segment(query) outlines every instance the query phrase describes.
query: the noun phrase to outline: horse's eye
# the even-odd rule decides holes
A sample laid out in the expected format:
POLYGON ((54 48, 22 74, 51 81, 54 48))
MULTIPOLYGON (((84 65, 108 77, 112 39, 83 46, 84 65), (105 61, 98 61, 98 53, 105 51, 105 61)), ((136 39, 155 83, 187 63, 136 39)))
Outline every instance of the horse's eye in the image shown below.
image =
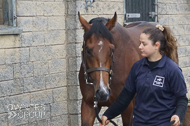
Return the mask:
POLYGON ((86 48, 86 51, 88 55, 92 55, 92 50, 88 48, 86 48))

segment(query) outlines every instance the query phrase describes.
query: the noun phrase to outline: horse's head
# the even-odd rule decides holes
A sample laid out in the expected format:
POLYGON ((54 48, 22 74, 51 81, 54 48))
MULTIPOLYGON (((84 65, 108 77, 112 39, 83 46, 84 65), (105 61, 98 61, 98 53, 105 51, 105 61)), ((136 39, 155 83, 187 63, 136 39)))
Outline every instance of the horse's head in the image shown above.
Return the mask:
POLYGON ((86 84, 90 83, 87 81, 90 81, 94 86, 96 98, 100 101, 104 101, 108 100, 111 91, 109 86, 111 77, 110 76, 110 72, 113 61, 113 52, 114 48, 113 41, 113 37, 110 31, 111 31, 113 27, 115 27, 116 22, 117 18, 117 14, 115 13, 114 17, 112 19, 108 20, 104 18, 97 18, 93 19, 88 23, 78 12, 80 22, 84 30, 84 36, 83 51, 82 55, 83 59, 84 76, 85 74, 86 84))

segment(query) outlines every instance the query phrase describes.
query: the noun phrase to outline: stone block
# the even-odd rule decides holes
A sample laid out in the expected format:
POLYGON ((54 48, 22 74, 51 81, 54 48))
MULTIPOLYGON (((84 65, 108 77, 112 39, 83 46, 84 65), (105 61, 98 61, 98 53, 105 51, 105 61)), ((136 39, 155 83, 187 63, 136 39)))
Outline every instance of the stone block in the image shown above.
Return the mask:
POLYGON ((82 95, 80 89, 80 87, 78 86, 70 86, 68 87, 69 99, 76 100, 82 99, 82 95))
POLYGON ((23 47, 28 46, 32 46, 33 42, 32 37, 32 32, 28 32, 26 33, 22 33, 21 36, 21 44, 23 47))
POLYGON ((44 2, 51 2, 55 0, 34 0, 32 1, 44 2))
POLYGON ((43 7, 43 11, 45 16, 52 16, 61 15, 65 15, 66 12, 65 7, 65 2, 45 2, 43 7))
POLYGON ((70 15, 75 14, 76 14, 76 10, 82 11, 81 10, 83 6, 81 5, 85 5, 84 2, 78 1, 73 2, 75 1, 70 1, 72 2, 67 2, 68 10, 68 14, 72 14, 70 15), (81 8, 79 9, 75 9, 78 7, 75 6, 80 6, 77 8, 81 8))
POLYGON ((70 119, 69 117, 71 125, 72 126, 76 126, 81 125, 81 115, 79 114, 77 115, 69 115, 70 119))
POLYGON ((18 1, 17 4, 17 16, 35 16, 37 12, 36 11, 36 2, 28 1, 18 1))
POLYGON ((65 29, 65 17, 63 16, 58 17, 60 16, 55 16, 53 17, 48 17, 48 30, 56 30, 54 29, 58 30, 56 29, 63 29, 61 30, 65 29))
POLYGON ((57 103, 57 102, 61 102, 62 101, 67 100, 67 88, 65 87, 60 88, 54 89, 52 90, 53 94, 52 92, 53 96, 53 101, 57 103))
POLYGON ((169 20, 169 16, 167 15, 158 15, 158 20, 159 24, 164 25, 168 25, 169 20))
POLYGON ((81 57, 82 45, 82 43, 78 43, 77 45, 76 43, 76 55, 77 57, 81 57))
POLYGON ((186 46, 190 44, 190 36, 188 35, 182 35, 180 36, 176 36, 179 46, 186 46))
POLYGON ((45 78, 41 76, 41 78, 39 75, 38 77, 34 77, 24 78, 24 92, 30 92, 40 90, 44 90, 45 88, 45 78))
POLYGON ((24 63, 14 64, 14 78, 26 77, 30 77, 33 76, 33 71, 34 67, 33 69, 33 63, 29 62, 28 63, 24 63))
POLYGON ((13 65, 0 65, 0 81, 13 79, 13 65))
POLYGON ((72 30, 68 29, 67 31, 66 29, 66 34, 68 41, 68 43, 72 43, 76 42, 76 30, 72 30))
POLYGON ((48 28, 47 23, 47 17, 33 17, 33 30, 36 31, 42 31, 47 30, 47 26, 48 28))
POLYGON ((167 14, 167 4, 162 3, 158 3, 158 13, 157 11, 158 15, 162 15, 167 14))
POLYGON ((39 16, 43 16, 44 14, 44 8, 45 10, 44 6, 44 2, 41 1, 43 0, 35 0, 33 1, 37 1, 36 6, 36 11, 37 11, 36 15, 39 16))
POLYGON ((75 35, 76 39, 76 42, 83 42, 84 40, 83 36, 84 32, 84 30, 82 29, 77 29, 76 32, 76 37, 75 35))
MULTIPOLYGON (((8 112, 8 101, 6 97, 2 97, 1 99, 0 97, 0 104, 1 102, 0 107, 0 113, 2 113, 8 112)), ((1 121, 0 123, 1 125, 1 121)), ((1 115, 2 114, 0 114, 0 115, 1 115)), ((1 118, 1 117, 0 116, 0 118, 1 118)))
POLYGON ((23 29, 24 33, 26 30, 28 32, 29 31, 33 31, 33 21, 32 17, 17 17, 17 25, 18 27, 23 29))
POLYGON ((37 47, 30 47, 30 61, 45 61, 49 60, 53 57, 52 54, 52 50, 51 46, 39 46, 37 47))
POLYGON ((30 94, 20 94, 22 95, 17 95, 9 97, 7 97, 6 101, 7 99, 7 104, 6 109, 9 109, 6 111, 11 112, 9 111, 20 110, 26 108, 28 106, 30 106, 30 94))
POLYGON ((8 126, 7 121, 7 114, 0 114, 0 126, 8 126))
POLYGON ((78 20, 78 16, 77 19, 75 15, 67 15, 66 18, 67 19, 65 23, 66 25, 66 29, 75 29, 76 27, 76 22, 77 24, 76 20, 78 20))
POLYGON ((62 44, 66 43, 66 39, 65 30, 55 30, 53 31, 48 31, 45 35, 45 45, 62 44))
POLYGON ((67 67, 66 62, 66 60, 64 59, 53 59, 55 60, 51 60, 49 63, 50 74, 51 73, 58 73, 66 71, 66 65, 67 67))
POLYGON ((1 50, 3 48, 11 48, 20 47, 21 43, 20 45, 20 35, 2 35, 0 38, 0 46, 1 50))
POLYGON ((168 21, 169 19, 169 24, 176 25, 184 25, 188 24, 188 19, 187 21, 186 15, 169 15, 168 21))
POLYGON ((178 57, 181 57, 186 56, 186 47, 182 46, 183 47, 178 47, 177 53, 178 51, 178 57))
POLYGON ((81 63, 81 58, 69 58, 69 71, 79 71, 81 63))
POLYGON ((32 35, 32 42, 33 40, 32 46, 35 46, 44 45, 45 41, 45 36, 43 32, 33 32, 32 35))
POLYGON ((0 65, 3 64, 5 64, 5 50, 4 49, 0 49, 0 65))
POLYGON ((115 12, 115 10, 117 10, 117 14, 123 14, 124 10, 123 5, 123 1, 121 2, 109 2, 111 1, 103 2, 97 2, 93 3, 93 6, 95 7, 89 7, 87 12, 85 9, 85 2, 77 1, 76 4, 72 2, 68 2, 68 7, 69 11, 67 12, 70 14, 76 14, 77 12, 76 10, 80 10, 79 11, 82 13, 80 14, 91 14, 91 13, 103 15, 106 14, 104 15, 110 14, 114 14, 115 12), (75 10, 75 7, 77 9, 75 10))
POLYGON ((186 24, 190 24, 189 19, 190 21, 190 15, 186 15, 188 14, 184 15, 186 23, 186 24))
POLYGON ((186 46, 186 55, 189 56, 190 56, 190 46, 186 46))
POLYGON ((179 14, 189 14, 189 4, 186 4, 180 3, 178 4, 177 5, 177 10, 179 14))
POLYGON ((185 67, 180 69, 182 69, 183 76, 185 77, 185 78, 190 76, 190 67, 185 67))
POLYGON ((188 57, 180 57, 179 60, 179 66, 182 67, 189 67, 190 65, 190 58, 188 57))
POLYGON ((54 45, 56 46, 52 46, 52 57, 53 55, 52 59, 62 59, 67 57, 65 56, 69 54, 66 53, 66 47, 65 46, 67 45, 54 45))
POLYGON ((185 26, 183 25, 174 25, 176 26, 171 26, 169 27, 171 31, 172 34, 175 35, 183 35, 185 32, 185 26))
MULTIPOLYGON (((172 14, 170 15, 175 14, 179 14, 180 13, 178 9, 177 8, 177 4, 166 4, 166 7, 168 8, 159 8, 162 9, 166 9, 166 14, 172 14)), ((163 12, 162 14, 164 14, 163 12)))
POLYGON ((38 76, 47 75, 49 72, 49 66, 48 62, 44 62, 36 61, 38 62, 34 62, 34 76, 38 76))
POLYGON ((20 79, 13 79, 15 80, 5 81, 0 82, 0 86, 1 88, 0 92, 0 96, 3 95, 7 95, 5 96, 19 94, 23 93, 23 85, 21 84, 23 84, 20 79))
MULTIPOLYGON (((52 119, 50 123, 49 122, 50 125, 48 126, 69 126, 68 121, 68 115, 59 115, 61 116, 52 117, 52 119)), ((74 126, 73 124, 72 126, 74 126)))
POLYGON ((70 100, 68 104, 69 104, 68 107, 69 113, 72 114, 77 114, 81 113, 81 109, 80 111, 81 108, 78 106, 81 106, 81 101, 71 100, 70 100))
POLYGON ((73 57, 76 56, 76 44, 68 44, 67 47, 67 54, 69 57, 73 57))
POLYGON ((62 73, 54 74, 52 74, 45 77, 46 88, 52 88, 66 86, 67 85, 66 72, 62 73))
POLYGON ((29 48, 16 48, 14 49, 5 49, 5 53, 6 61, 7 64, 17 63, 28 62, 29 60, 29 48))
POLYGON ((185 34, 190 34, 190 25, 186 25, 185 28, 185 34))
POLYGON ((46 91, 35 92, 31 94, 31 104, 36 104, 43 105, 48 104, 53 102, 52 91, 50 90, 44 90, 46 91))
POLYGON ((67 77, 68 86, 69 85, 79 85, 78 76, 78 72, 68 72, 67 77))
POLYGON ((63 102, 53 103, 51 105, 51 116, 56 116, 66 114, 68 113, 67 105, 67 101, 61 101, 63 102))
POLYGON ((50 119, 49 120, 45 119, 41 120, 37 119, 39 120, 36 120, 32 122, 31 122, 25 126, 49 126, 48 123, 50 119))

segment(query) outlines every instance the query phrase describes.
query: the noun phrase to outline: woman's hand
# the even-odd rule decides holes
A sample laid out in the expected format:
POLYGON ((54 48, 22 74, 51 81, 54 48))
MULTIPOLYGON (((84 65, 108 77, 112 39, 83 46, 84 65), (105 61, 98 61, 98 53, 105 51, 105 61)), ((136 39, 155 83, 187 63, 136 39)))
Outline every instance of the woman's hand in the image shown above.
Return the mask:
POLYGON ((109 119, 105 116, 103 116, 101 117, 102 123, 100 123, 100 126, 104 126, 108 124, 110 121, 106 119, 109 119))
POLYGON ((171 126, 180 126, 180 120, 178 115, 173 115, 171 118, 170 122, 174 120, 175 120, 175 123, 171 126))

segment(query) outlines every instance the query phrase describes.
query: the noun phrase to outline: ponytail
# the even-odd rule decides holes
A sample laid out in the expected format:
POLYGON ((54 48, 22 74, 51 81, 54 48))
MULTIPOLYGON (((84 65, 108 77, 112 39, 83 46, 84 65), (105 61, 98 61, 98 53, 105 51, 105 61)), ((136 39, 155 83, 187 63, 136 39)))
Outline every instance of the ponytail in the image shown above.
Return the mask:
POLYGON ((164 26, 164 27, 160 25, 156 25, 156 27, 152 28, 145 29, 143 32, 143 33, 151 35, 149 37, 150 41, 151 39, 153 43, 153 45, 157 42, 159 41, 160 43, 160 48, 159 50, 161 54, 164 54, 171 59, 177 64, 178 64, 178 60, 177 47, 177 42, 176 38, 172 35, 169 28, 164 26))
POLYGON ((170 58, 175 62, 178 64, 178 60, 177 47, 177 40, 171 33, 169 28, 168 27, 164 27, 163 33, 166 41, 165 47, 163 49, 164 54, 170 58))

